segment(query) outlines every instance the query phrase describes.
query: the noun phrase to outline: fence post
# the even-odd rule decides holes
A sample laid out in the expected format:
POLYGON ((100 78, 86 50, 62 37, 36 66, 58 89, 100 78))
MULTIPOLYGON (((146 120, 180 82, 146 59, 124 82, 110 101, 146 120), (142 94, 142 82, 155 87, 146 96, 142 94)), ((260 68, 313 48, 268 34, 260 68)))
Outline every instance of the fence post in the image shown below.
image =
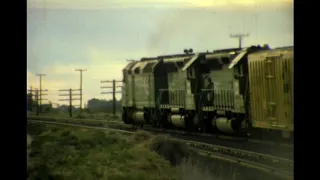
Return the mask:
POLYGON ((107 88, 112 88, 112 92, 101 92, 101 94, 112 94, 113 98, 113 114, 116 115, 116 99, 115 94, 117 93, 121 93, 121 91, 116 91, 116 89, 117 87, 121 87, 123 86, 116 86, 116 84, 117 82, 121 82, 123 81, 116 81, 115 79, 111 81, 109 80, 101 81, 101 83, 108 83, 112 82, 112 87, 108 86, 110 87, 103 86, 101 87, 102 89, 107 88))
POLYGON ((39 99, 38 95, 39 97, 39 93, 38 88, 35 93, 36 105, 36 115, 39 116, 40 112, 39 99))
POLYGON ((72 89, 69 89, 69 116, 72 117, 72 89))

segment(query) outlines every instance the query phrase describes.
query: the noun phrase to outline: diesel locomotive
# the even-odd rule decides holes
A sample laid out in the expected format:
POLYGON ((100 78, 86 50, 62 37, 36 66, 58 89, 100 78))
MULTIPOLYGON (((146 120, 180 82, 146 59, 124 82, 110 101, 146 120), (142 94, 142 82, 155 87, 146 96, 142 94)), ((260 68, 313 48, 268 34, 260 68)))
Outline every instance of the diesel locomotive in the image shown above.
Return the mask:
POLYGON ((240 136, 245 136, 249 134, 262 132, 275 133, 285 138, 292 138, 294 129, 293 118, 294 93, 293 70, 293 47, 271 48, 257 45, 245 48, 237 48, 217 50, 210 52, 193 53, 192 51, 187 51, 183 54, 169 55, 146 58, 131 62, 123 69, 122 106, 122 118, 125 123, 143 126, 147 124, 163 128, 176 128, 191 131, 198 131, 210 133, 225 133, 240 136))

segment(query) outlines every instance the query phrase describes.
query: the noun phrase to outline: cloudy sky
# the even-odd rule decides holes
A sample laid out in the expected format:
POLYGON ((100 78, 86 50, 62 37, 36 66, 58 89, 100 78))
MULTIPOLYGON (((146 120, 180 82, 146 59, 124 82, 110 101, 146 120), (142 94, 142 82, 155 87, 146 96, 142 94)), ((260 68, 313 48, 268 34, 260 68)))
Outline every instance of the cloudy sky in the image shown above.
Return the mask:
POLYGON ((101 95, 100 80, 122 79, 121 69, 126 65, 128 59, 139 59, 145 56, 155 56, 163 54, 180 53, 186 48, 192 48, 196 51, 202 51, 235 47, 239 44, 237 40, 229 37, 230 34, 239 33, 250 33, 250 37, 244 39, 243 45, 247 46, 267 43, 272 47, 293 45, 293 0, 148 0, 27 0, 28 4, 27 17, 27 68, 28 84, 38 88, 39 84, 37 73, 45 73, 46 75, 43 79, 43 88, 50 90, 48 97, 52 102, 63 104, 59 102, 58 89, 79 88, 79 72, 75 71, 76 68, 83 68, 88 70, 83 73, 84 101, 92 98, 111 99, 110 95, 101 95))

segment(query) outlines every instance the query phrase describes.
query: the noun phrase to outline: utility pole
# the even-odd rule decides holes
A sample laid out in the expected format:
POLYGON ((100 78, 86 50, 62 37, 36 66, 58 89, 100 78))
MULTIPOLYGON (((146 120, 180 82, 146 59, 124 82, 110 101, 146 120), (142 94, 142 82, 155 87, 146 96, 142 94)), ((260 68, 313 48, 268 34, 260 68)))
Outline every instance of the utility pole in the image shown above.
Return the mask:
POLYGON ((37 88, 35 91, 35 95, 36 109, 36 114, 38 117, 40 113, 39 98, 39 91, 37 88))
POLYGON ((42 90, 42 77, 47 75, 45 74, 36 74, 36 76, 39 76, 39 82, 40 80, 39 85, 39 92, 38 90, 39 102, 40 112, 42 112, 42 100, 48 100, 46 99, 42 99, 42 97, 43 95, 47 95, 49 94, 42 94, 43 91, 49 91, 47 90, 42 90))
POLYGON ((73 99, 73 96, 80 95, 81 97, 81 94, 72 94, 73 91, 80 91, 80 89, 73 89, 69 88, 71 89, 67 89, 59 90, 60 91, 67 91, 70 93, 66 94, 59 94, 59 96, 69 96, 69 98, 67 99, 59 99, 59 101, 69 101, 69 116, 72 117, 72 107, 75 105, 72 105, 72 101, 75 100, 80 100, 78 99, 73 99))
POLYGON ((82 72, 87 71, 86 69, 77 69, 74 71, 80 71, 80 110, 82 113, 82 93, 83 95, 82 90, 82 72))
POLYGON ((39 110, 38 101, 38 91, 37 89, 33 89, 33 86, 29 86, 31 87, 26 91, 28 91, 27 95, 27 99, 28 103, 27 101, 28 110, 32 112, 33 111, 34 103, 36 103, 37 113, 38 111, 37 115, 39 113, 38 110, 39 112, 38 108, 39 110))
POLYGON ((34 104, 35 102, 36 110, 36 114, 38 117, 40 113, 39 98, 39 90, 37 89, 29 89, 28 91, 30 92, 30 96, 32 96, 28 98, 28 106, 31 106, 29 107, 28 107, 31 112, 33 111, 34 104))
POLYGON ((117 93, 121 93, 121 91, 116 91, 116 89, 117 87, 121 87, 123 86, 116 86, 116 82, 121 82, 123 81, 118 81, 114 80, 110 81, 111 80, 104 80, 106 81, 101 81, 101 83, 112 83, 112 87, 108 86, 102 86, 101 89, 112 88, 112 92, 101 92, 101 94, 112 94, 113 96, 113 113, 115 116, 116 112, 116 99, 115 94, 117 93))
POLYGON ((33 105, 32 107, 33 103, 33 88, 31 85, 28 90, 27 88, 28 93, 27 94, 27 111, 31 111, 32 113, 32 109, 33 105))
POLYGON ((230 37, 233 38, 238 38, 239 42, 239 48, 242 48, 242 41, 244 37, 248 37, 249 35, 249 33, 245 34, 230 34, 230 37))

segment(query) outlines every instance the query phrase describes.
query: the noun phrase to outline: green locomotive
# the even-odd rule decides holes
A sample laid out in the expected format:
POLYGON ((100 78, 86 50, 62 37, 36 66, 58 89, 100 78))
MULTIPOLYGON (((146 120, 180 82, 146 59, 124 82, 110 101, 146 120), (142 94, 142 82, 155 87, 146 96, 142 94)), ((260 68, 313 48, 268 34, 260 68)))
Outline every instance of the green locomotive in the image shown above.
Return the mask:
POLYGON ((123 70, 122 106, 123 110, 122 118, 125 123, 138 125, 151 124, 158 127, 169 128, 181 128, 189 131, 218 132, 239 135, 247 135, 248 133, 264 131, 281 133, 283 137, 290 137, 293 132, 293 47, 271 49, 267 46, 252 46, 248 48, 238 49, 240 48, 217 50, 212 52, 196 53, 190 53, 144 58, 139 61, 129 63, 123 70))

